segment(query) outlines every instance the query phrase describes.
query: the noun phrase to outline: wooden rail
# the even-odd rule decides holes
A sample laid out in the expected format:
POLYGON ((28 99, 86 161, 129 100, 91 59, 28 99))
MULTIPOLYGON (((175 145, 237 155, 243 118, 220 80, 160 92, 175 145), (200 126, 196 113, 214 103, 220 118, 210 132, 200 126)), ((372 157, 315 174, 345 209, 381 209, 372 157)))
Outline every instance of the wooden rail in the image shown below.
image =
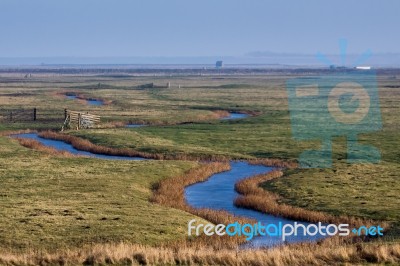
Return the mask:
POLYGON ((65 109, 65 121, 63 126, 61 130, 63 131, 64 129, 69 128, 76 128, 77 130, 83 128, 90 128, 95 126, 95 125, 100 123, 100 116, 96 115, 90 114, 86 112, 73 111, 65 109))
POLYGON ((31 109, 20 109, 4 110, 0 110, 0 121, 5 122, 17 122, 32 121, 36 121, 37 119, 37 111, 36 107, 31 109))

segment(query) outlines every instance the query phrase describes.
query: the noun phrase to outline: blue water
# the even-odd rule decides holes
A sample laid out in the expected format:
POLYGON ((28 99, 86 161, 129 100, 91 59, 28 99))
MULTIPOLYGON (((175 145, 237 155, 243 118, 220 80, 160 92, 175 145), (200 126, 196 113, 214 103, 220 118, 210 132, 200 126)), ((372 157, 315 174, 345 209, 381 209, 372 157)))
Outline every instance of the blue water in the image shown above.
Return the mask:
POLYGON ((81 155, 96 158, 102 159, 119 160, 146 160, 145 158, 139 157, 118 156, 108 155, 96 154, 89 152, 75 149, 72 145, 64 142, 63 141, 47 139, 39 137, 36 133, 27 133, 23 134, 16 134, 11 136, 16 137, 37 140, 45 146, 54 148, 60 151, 66 151, 76 155, 81 155))
POLYGON ((86 99, 87 104, 91 105, 98 106, 104 105, 103 101, 99 100, 91 99, 87 100, 86 99))
POLYGON ((230 115, 228 117, 224 117, 220 119, 222 120, 226 120, 241 119, 249 117, 249 115, 247 114, 240 113, 230 112, 230 115))
MULTIPOLYGON (((277 224, 281 222, 284 224, 294 224, 295 221, 275 216, 248 209, 240 208, 236 207, 233 203, 235 198, 239 195, 234 189, 235 183, 242 179, 258 174, 267 173, 274 168, 257 165, 252 165, 245 162, 231 162, 231 170, 213 175, 205 182, 193 184, 185 189, 185 196, 188 204, 196 208, 208 208, 212 209, 225 210, 235 215, 251 218, 262 223, 263 225, 272 223, 277 224)), ((279 236, 257 236, 243 245, 244 248, 251 247, 268 247, 278 245, 284 243, 279 236)), ((290 243, 309 241, 315 241, 324 237, 320 235, 312 237, 305 237, 302 230, 298 230, 298 236, 288 236, 285 242, 290 243)), ((300 222, 306 226, 310 223, 300 222)))
MULTIPOLYGON (((98 106, 104 105, 103 101, 99 100, 91 99, 87 100, 86 99, 87 104, 91 105, 98 106)), ((75 95, 66 95, 67 99, 71 99, 72 100, 77 99, 77 96, 75 95)))

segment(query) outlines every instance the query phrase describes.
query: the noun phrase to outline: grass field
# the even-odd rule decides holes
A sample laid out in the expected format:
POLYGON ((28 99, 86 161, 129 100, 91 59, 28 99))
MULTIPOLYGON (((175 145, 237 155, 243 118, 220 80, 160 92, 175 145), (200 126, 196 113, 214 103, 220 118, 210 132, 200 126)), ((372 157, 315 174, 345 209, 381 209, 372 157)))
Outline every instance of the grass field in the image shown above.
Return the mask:
MULTIPOLYGON (((299 142, 292 139, 285 83, 286 79, 308 73, 277 73, 257 75, 228 75, 208 76, 190 75, 162 76, 130 76, 38 74, 27 80, 20 73, 0 74, 0 109, 38 108, 38 121, 0 123, 0 131, 24 129, 61 129, 64 108, 94 113, 102 116, 103 128, 66 132, 72 135, 87 139, 96 144, 116 148, 130 148, 144 152, 170 155, 187 154, 195 156, 210 155, 221 155, 234 159, 275 158, 295 161, 303 150, 320 147, 318 140, 299 142), (246 119, 220 121, 214 112, 220 110, 253 112, 259 114, 246 119), (64 94, 68 92, 78 93, 84 97, 104 99, 109 104, 102 106, 90 106, 79 100, 67 100, 64 94), (119 123, 145 123, 151 126, 135 128, 114 127, 119 123), (153 83, 158 86, 163 86, 171 81, 171 88, 140 88, 144 84, 153 83)), ((150 203, 151 185, 163 179, 177 176, 196 166, 197 162, 177 161, 150 161, 142 162, 104 161, 82 158, 65 158, 27 149, 6 137, 0 137, 0 196, 1 203, 0 216, 0 249, 14 249, 76 247, 86 243, 126 242, 152 245, 185 237, 187 221, 195 216, 182 211, 150 203)), ((280 195, 280 202, 312 210, 322 211, 335 215, 346 215, 393 222, 390 241, 399 241, 400 203, 398 173, 400 166, 400 93, 399 84, 400 72, 378 73, 378 83, 383 126, 382 131, 360 135, 361 142, 375 145, 382 153, 382 164, 346 165, 346 143, 343 137, 334 138, 333 155, 334 161, 332 169, 304 169, 286 170, 284 177, 263 183, 262 187, 280 195)))
POLYGON ((0 247, 9 249, 45 249, 50 250, 92 243, 104 243, 126 241, 136 243, 153 245, 157 243, 181 238, 186 234, 186 221, 195 217, 180 210, 164 207, 148 202, 151 195, 151 186, 162 179, 179 175, 196 165, 197 163, 173 161, 120 161, 74 158, 55 157, 20 146, 17 141, 1 136, 0 171, 1 186, 0 191, 1 198, 0 221, 1 226, 0 247))

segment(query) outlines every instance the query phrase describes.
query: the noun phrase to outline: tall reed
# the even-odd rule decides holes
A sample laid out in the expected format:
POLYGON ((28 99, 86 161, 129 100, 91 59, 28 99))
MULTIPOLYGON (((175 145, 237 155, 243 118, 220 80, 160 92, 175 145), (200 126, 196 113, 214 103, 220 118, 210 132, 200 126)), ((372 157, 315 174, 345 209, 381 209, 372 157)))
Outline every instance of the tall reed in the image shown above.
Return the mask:
POLYGON ((38 251, 30 251, 23 253, 11 252, 7 250, 0 251, 0 265, 7 265, 123 265, 242 265, 246 266, 273 265, 279 266, 290 265, 296 266, 311 265, 363 265, 368 263, 381 264, 400 265, 400 244, 385 244, 381 243, 352 245, 327 242, 321 245, 301 244, 293 246, 282 246, 270 249, 250 250, 238 250, 224 249, 217 252, 211 248, 183 248, 153 247, 127 243, 105 244, 96 244, 79 248, 58 250, 54 252, 38 251))
POLYGON ((54 148, 50 147, 48 147, 44 145, 38 141, 37 140, 20 138, 16 137, 18 138, 15 138, 19 143, 21 145, 28 148, 33 149, 40 151, 42 151, 50 155, 56 156, 71 157, 81 157, 83 156, 78 156, 71 153, 67 151, 60 151, 54 148))

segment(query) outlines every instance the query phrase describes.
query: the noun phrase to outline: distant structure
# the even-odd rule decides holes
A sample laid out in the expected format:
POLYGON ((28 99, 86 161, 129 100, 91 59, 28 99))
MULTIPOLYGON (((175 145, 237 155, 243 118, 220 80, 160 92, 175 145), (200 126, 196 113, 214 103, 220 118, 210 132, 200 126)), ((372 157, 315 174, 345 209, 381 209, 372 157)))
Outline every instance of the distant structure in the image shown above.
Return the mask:
POLYGON ((216 68, 222 68, 223 66, 223 61, 216 61, 216 68))
POLYGON ((171 83, 169 81, 167 84, 167 88, 170 88, 171 87, 171 83))
POLYGON ((371 66, 356 66, 355 69, 360 70, 371 70, 371 66))
POLYGON ((340 70, 344 70, 349 68, 345 66, 330 65, 329 68, 332 70, 337 70, 335 69, 340 70))

